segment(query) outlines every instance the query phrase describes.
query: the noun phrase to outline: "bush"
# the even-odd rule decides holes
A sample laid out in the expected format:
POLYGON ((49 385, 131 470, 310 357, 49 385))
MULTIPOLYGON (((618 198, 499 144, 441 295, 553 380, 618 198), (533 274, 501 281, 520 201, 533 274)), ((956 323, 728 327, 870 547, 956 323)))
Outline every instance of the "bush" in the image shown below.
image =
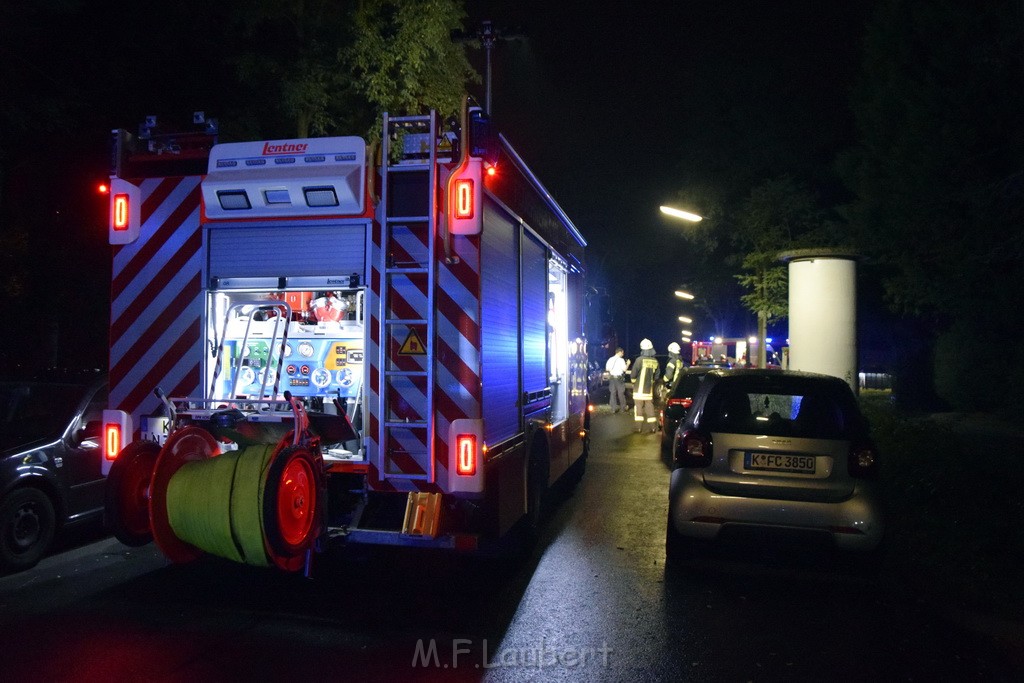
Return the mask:
POLYGON ((1024 481, 1024 460, 1013 448, 999 447, 998 443, 1016 444, 1019 437, 950 417, 914 416, 898 412, 885 391, 866 391, 861 393, 861 406, 870 423, 881 458, 881 489, 887 513, 891 568, 931 595, 945 596, 950 602, 977 609, 1019 611, 1024 600, 1024 590, 1014 578, 1024 551, 1024 540, 1015 523, 1024 516, 1021 492, 1024 481))

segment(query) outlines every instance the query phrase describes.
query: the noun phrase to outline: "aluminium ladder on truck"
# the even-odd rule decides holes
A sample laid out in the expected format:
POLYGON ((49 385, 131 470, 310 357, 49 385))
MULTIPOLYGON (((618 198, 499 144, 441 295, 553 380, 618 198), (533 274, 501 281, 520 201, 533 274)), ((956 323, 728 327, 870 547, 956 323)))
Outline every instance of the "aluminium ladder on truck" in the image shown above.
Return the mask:
POLYGON ((379 315, 380 365, 378 393, 379 439, 378 466, 381 477, 390 480, 403 479, 414 485, 419 482, 434 484, 436 475, 432 454, 434 428, 436 251, 439 119, 435 111, 427 115, 395 117, 384 115, 381 166, 381 202, 383 209, 381 244, 382 254, 379 315), (402 145, 401 153, 393 156, 395 143, 402 145))

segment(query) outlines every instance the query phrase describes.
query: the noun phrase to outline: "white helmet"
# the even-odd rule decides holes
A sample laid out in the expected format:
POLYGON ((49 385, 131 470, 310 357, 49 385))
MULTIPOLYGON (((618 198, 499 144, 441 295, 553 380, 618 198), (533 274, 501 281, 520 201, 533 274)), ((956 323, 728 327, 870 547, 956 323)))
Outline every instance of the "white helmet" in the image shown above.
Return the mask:
POLYGON ((641 341, 640 346, 641 350, 646 350, 653 349, 653 345, 651 341, 646 338, 641 341))
POLYGON ((668 345, 668 351, 671 353, 676 353, 676 354, 680 353, 680 346, 677 342, 673 342, 668 345))

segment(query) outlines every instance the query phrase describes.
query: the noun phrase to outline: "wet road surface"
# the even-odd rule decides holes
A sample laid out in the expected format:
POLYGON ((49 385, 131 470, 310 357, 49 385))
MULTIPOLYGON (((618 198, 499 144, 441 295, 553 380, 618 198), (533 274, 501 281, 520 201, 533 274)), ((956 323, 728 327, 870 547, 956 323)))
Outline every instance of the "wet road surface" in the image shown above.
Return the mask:
POLYGON ((350 680, 625 681, 928 680, 1017 680, 1019 676, 991 644, 942 620, 887 578, 853 572, 828 554, 789 548, 726 547, 707 559, 666 575, 663 556, 669 470, 654 435, 633 435, 631 415, 595 414, 592 452, 583 481, 557 502, 529 556, 513 563, 399 549, 350 549, 324 556, 311 580, 211 558, 183 566, 169 565, 152 546, 135 549, 106 538, 60 552, 27 573, 0 577, 0 636, 5 644, 0 679, 26 681, 350 680))

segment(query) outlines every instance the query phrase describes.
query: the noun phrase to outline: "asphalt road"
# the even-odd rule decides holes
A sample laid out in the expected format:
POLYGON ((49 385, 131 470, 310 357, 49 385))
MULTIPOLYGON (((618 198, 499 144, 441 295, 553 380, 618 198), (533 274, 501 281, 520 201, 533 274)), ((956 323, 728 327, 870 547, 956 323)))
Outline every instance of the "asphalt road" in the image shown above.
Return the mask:
POLYGON ((631 416, 605 412, 594 415, 592 453, 583 481, 555 506, 531 555, 521 561, 504 563, 402 549, 345 550, 320 559, 313 580, 211 559, 181 566, 168 565, 152 546, 133 550, 108 537, 63 549, 29 572, 0 577, 0 680, 34 681, 433 680, 541 681, 1020 680, 1021 676, 991 642, 936 615, 903 586, 853 571, 832 555, 789 548, 728 548, 678 573, 665 574, 664 548, 668 471, 655 435, 633 435, 631 416))

